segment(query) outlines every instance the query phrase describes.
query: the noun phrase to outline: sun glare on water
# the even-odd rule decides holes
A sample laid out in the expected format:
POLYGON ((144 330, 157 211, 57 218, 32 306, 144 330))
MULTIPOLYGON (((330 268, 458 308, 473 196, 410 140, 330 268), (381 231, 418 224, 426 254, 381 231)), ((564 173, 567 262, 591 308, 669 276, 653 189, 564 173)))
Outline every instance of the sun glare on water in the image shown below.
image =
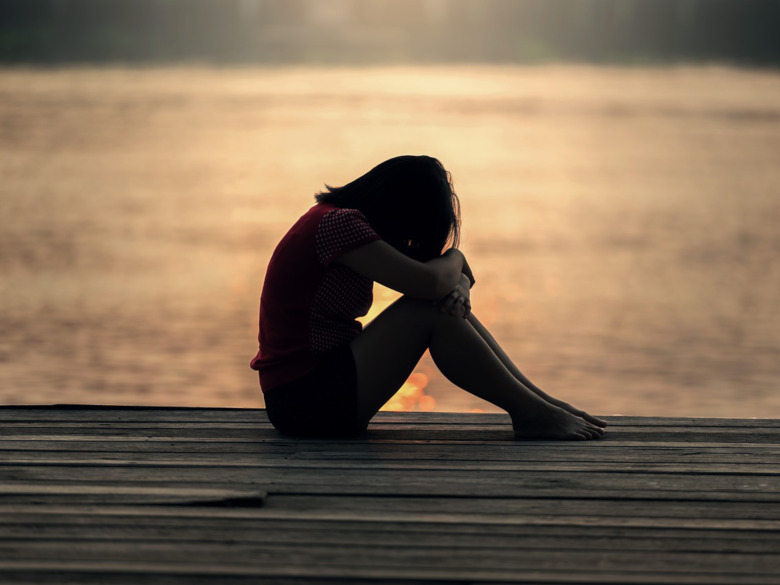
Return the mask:
POLYGON ((414 372, 397 392, 380 410, 387 411, 431 411, 435 409, 436 403, 435 398, 424 393, 424 389, 428 384, 429 380, 427 375, 419 372, 414 372))

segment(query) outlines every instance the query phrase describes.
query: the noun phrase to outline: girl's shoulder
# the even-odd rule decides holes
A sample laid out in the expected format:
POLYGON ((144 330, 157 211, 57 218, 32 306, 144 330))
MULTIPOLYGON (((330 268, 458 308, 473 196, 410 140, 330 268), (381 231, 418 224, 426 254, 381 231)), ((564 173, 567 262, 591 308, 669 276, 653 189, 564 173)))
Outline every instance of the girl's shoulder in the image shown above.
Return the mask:
POLYGON ((281 240, 274 255, 286 258, 294 256, 313 254, 319 264, 327 266, 340 255, 356 247, 381 239, 377 233, 370 225, 361 211, 353 208, 341 208, 329 203, 317 203, 300 217, 281 240))
POLYGON ((358 231, 373 230, 365 216, 360 210, 352 208, 343 208, 330 203, 321 202, 314 205, 297 221, 296 226, 307 226, 323 236, 340 231, 358 231))
POLYGON ((322 264, 329 265, 335 258, 352 249, 380 239, 379 235, 370 225, 361 211, 351 208, 340 208, 329 204, 328 207, 315 211, 321 215, 315 233, 315 247, 317 256, 322 264))

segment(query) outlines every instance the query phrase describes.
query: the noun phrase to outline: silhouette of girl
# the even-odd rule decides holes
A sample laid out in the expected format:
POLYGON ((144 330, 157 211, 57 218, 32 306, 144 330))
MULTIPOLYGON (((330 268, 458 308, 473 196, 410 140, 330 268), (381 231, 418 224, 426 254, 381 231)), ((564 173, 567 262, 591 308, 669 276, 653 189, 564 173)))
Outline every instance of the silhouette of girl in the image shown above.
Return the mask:
POLYGON ((471 311, 470 290, 476 280, 464 255, 458 249, 461 210, 448 173, 437 159, 426 156, 401 156, 385 161, 346 186, 330 187, 316 195, 317 203, 294 224, 275 249, 267 270, 260 303, 259 351, 250 366, 258 371, 270 421, 283 434, 310 436, 347 436, 363 431, 376 412, 401 387, 427 348, 438 368, 453 384, 508 411, 517 438, 586 440, 600 438, 607 423, 544 393, 522 374, 471 311), (363 329, 355 319, 366 314, 372 303, 372 286, 375 281, 404 295, 363 329))

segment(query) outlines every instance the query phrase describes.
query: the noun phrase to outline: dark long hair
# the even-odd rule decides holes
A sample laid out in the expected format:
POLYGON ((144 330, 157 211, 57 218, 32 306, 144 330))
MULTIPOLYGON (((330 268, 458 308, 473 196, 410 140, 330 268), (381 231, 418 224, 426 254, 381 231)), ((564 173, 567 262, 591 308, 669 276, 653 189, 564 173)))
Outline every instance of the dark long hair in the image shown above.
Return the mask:
POLYGON ((384 161, 357 179, 340 187, 326 186, 325 190, 314 195, 317 201, 330 203, 341 208, 352 208, 361 211, 382 239, 403 253, 417 260, 426 261, 439 256, 447 245, 457 247, 460 237, 460 204, 452 185, 451 177, 439 160, 428 156, 403 155, 384 161))

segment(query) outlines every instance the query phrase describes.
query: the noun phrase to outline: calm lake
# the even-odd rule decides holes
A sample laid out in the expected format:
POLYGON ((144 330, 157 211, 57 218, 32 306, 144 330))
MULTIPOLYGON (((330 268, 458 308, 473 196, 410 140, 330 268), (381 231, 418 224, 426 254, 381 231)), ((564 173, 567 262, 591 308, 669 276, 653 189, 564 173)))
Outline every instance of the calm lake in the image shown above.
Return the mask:
MULTIPOLYGON (((262 407, 256 375, 247 366, 256 349, 257 306, 265 267, 275 244, 324 184, 344 184, 386 158, 405 153, 436 155, 452 173, 463 208, 463 249, 476 273, 473 307, 525 373, 549 392, 599 414, 780 417, 780 73, 726 68, 607 68, 542 66, 534 67, 319 68, 0 69, 0 404, 74 403, 262 407)), ((448 384, 427 356, 391 408, 467 411, 496 409, 448 384)), ((387 304, 393 294, 376 287, 376 309, 387 304)))

